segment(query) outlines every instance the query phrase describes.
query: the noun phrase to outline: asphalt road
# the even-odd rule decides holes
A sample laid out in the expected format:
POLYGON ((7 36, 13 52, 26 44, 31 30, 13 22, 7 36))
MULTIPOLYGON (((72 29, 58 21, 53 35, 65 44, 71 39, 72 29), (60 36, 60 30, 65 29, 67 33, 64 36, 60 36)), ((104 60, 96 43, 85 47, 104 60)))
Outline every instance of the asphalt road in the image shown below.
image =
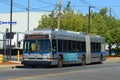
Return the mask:
POLYGON ((116 61, 112 62, 106 62, 103 64, 94 64, 83 66, 73 65, 75 66, 69 65, 71 66, 66 66, 62 68, 58 68, 42 67, 32 68, 27 66, 23 67, 24 66, 19 66, 16 68, 12 68, 0 70, 0 80, 120 80, 120 61, 116 61))

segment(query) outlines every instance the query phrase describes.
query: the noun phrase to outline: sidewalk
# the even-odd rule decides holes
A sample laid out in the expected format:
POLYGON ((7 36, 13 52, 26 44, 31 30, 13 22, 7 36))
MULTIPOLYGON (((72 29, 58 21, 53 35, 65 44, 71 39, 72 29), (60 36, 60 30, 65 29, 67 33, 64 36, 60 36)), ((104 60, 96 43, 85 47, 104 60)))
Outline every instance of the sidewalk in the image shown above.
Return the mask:
POLYGON ((107 57, 105 62, 109 62, 120 61, 120 57, 107 57))
POLYGON ((7 62, 4 62, 0 63, 0 69, 3 68, 15 68, 17 66, 22 66, 21 62, 15 61, 11 61, 7 62))
MULTIPOLYGON (((20 63, 22 62, 14 61, 10 61, 8 62, 4 62, 0 63, 0 69, 5 68, 15 68, 17 66, 24 66, 20 63)), ((120 57, 107 57, 106 61, 104 62, 113 62, 120 61, 120 57)))

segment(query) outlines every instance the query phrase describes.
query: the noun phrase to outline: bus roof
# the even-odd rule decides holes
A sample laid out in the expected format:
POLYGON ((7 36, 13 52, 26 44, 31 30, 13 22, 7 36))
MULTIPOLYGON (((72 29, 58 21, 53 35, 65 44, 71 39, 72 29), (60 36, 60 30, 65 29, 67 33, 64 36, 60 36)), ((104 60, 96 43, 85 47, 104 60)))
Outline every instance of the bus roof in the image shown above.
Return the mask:
MULTIPOLYGON (((83 42, 85 40, 85 36, 88 35, 82 32, 69 31, 65 30, 57 29, 34 29, 36 30, 26 31, 25 35, 26 34, 27 35, 31 35, 35 34, 33 35, 38 34, 47 35, 51 35, 56 36, 59 40, 60 36, 63 38, 70 37, 74 39, 74 38, 78 38, 79 41, 79 37, 83 42)), ((91 41, 96 42, 100 42, 105 43, 105 39, 103 37, 96 35, 90 35, 90 37, 91 41)))
POLYGON ((70 31, 59 29, 34 29, 36 30, 27 31, 26 34, 43 34, 50 35, 56 33, 58 35, 70 35, 70 34, 75 36, 76 35, 84 35, 84 33, 80 32, 70 31))

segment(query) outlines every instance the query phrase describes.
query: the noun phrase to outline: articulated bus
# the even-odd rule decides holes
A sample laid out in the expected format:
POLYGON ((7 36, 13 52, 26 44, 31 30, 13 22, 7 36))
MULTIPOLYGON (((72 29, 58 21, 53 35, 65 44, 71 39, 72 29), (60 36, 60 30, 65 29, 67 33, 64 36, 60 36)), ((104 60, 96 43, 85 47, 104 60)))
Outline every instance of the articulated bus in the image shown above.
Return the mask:
POLYGON ((92 63, 97 62, 101 63, 106 60, 105 43, 105 39, 102 37, 94 35, 91 35, 80 32, 69 31, 57 29, 39 29, 41 30, 37 30, 27 31, 25 35, 23 47, 23 58, 21 61, 22 64, 24 65, 28 65, 33 67, 40 66, 49 66, 56 65, 57 67, 61 67, 65 64, 73 64, 75 63, 83 65, 92 63))

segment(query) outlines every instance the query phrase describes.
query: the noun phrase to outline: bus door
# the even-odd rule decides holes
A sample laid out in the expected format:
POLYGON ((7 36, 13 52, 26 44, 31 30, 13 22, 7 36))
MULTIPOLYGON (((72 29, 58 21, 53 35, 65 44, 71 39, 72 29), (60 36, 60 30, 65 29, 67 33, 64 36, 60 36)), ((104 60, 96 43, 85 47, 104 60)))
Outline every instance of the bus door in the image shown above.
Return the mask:
POLYGON ((90 39, 90 35, 88 33, 86 36, 86 64, 90 64, 91 60, 91 48, 90 39))
POLYGON ((56 45, 57 41, 56 39, 52 39, 52 53, 54 56, 57 52, 57 43, 56 45))

